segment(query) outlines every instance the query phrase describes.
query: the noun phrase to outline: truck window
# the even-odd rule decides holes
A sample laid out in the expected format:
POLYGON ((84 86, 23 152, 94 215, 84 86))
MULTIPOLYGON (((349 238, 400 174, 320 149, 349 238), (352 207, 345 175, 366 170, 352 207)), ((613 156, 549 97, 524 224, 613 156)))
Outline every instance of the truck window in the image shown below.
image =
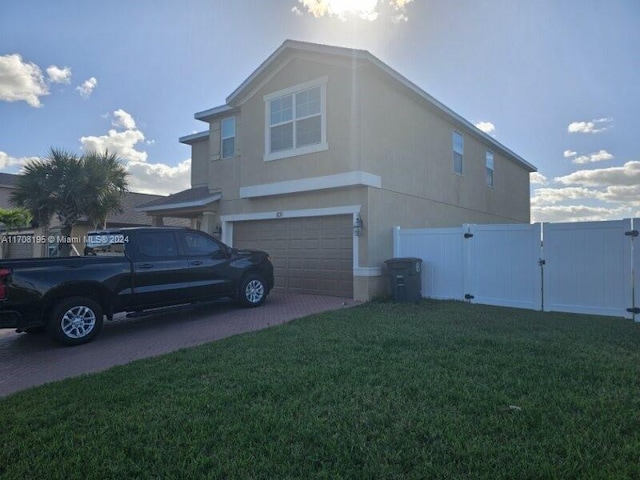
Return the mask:
POLYGON ((173 232, 139 232, 136 239, 138 251, 141 255, 149 257, 174 257, 178 255, 178 251, 176 241, 173 232))
POLYGON ((86 244, 83 252, 85 256, 125 256, 125 244, 128 243, 128 236, 118 233, 101 232, 99 233, 89 233, 86 240, 86 244))
POLYGON ((201 234, 193 232, 184 233, 182 237, 184 242, 185 253, 190 256, 203 255, 213 255, 221 251, 221 246, 214 240, 201 234))

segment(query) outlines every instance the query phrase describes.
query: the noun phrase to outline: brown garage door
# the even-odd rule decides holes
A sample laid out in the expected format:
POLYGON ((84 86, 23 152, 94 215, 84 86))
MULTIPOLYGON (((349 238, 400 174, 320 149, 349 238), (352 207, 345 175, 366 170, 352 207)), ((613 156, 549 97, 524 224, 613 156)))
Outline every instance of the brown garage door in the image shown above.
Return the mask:
POLYGON ((233 227, 234 247, 266 250, 271 256, 274 264, 276 288, 294 292, 353 297, 353 238, 352 217, 348 215, 330 216, 236 222, 233 227))

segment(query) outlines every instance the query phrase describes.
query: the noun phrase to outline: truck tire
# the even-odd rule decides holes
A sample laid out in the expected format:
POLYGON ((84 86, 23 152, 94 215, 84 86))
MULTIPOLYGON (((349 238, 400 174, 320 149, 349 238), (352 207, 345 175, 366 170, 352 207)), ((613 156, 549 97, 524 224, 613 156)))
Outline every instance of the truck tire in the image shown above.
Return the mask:
POLYGON ((48 325, 49 334, 57 341, 63 344, 72 346, 86 343, 93 339, 99 332, 103 324, 103 312, 101 306, 95 301, 89 298, 81 297, 70 297, 60 301, 54 305, 48 325))
POLYGON ((267 288, 265 280, 260 275, 254 274, 249 274, 243 278, 239 291, 238 300, 241 305, 248 308, 258 307, 263 304, 266 299, 267 293, 267 288))

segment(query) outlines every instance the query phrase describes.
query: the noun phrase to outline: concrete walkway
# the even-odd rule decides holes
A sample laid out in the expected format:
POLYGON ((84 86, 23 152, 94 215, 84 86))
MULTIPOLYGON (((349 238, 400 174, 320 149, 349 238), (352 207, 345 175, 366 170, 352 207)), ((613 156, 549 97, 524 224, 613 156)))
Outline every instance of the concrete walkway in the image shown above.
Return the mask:
POLYGON ((101 371, 116 365, 126 364, 132 361, 210 342, 240 333, 258 330, 316 313, 352 306, 358 302, 342 298, 272 292, 263 306, 253 309, 245 309, 228 302, 200 306, 175 312, 128 319, 121 315, 111 322, 105 321, 103 329, 93 342, 75 347, 63 347, 51 340, 47 334, 35 335, 23 333, 19 334, 12 330, 0 330, 0 396, 5 396, 26 388, 83 374, 101 371))

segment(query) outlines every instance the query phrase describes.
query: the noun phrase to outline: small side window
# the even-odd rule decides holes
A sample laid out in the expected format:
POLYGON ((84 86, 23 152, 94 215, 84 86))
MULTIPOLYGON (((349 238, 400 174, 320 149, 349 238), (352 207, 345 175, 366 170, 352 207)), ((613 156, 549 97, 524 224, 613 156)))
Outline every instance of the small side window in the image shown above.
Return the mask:
POLYGON ((493 187, 494 185, 494 157, 493 152, 487 150, 486 155, 486 181, 488 186, 493 187))
POLYGON ((453 168, 454 172, 461 175, 463 172, 464 141, 462 134, 454 131, 452 135, 453 157, 453 168))
POLYGON ((235 156, 236 148, 235 144, 236 132, 236 126, 235 117, 230 117, 222 120, 221 125, 221 151, 223 159, 230 158, 235 156))

